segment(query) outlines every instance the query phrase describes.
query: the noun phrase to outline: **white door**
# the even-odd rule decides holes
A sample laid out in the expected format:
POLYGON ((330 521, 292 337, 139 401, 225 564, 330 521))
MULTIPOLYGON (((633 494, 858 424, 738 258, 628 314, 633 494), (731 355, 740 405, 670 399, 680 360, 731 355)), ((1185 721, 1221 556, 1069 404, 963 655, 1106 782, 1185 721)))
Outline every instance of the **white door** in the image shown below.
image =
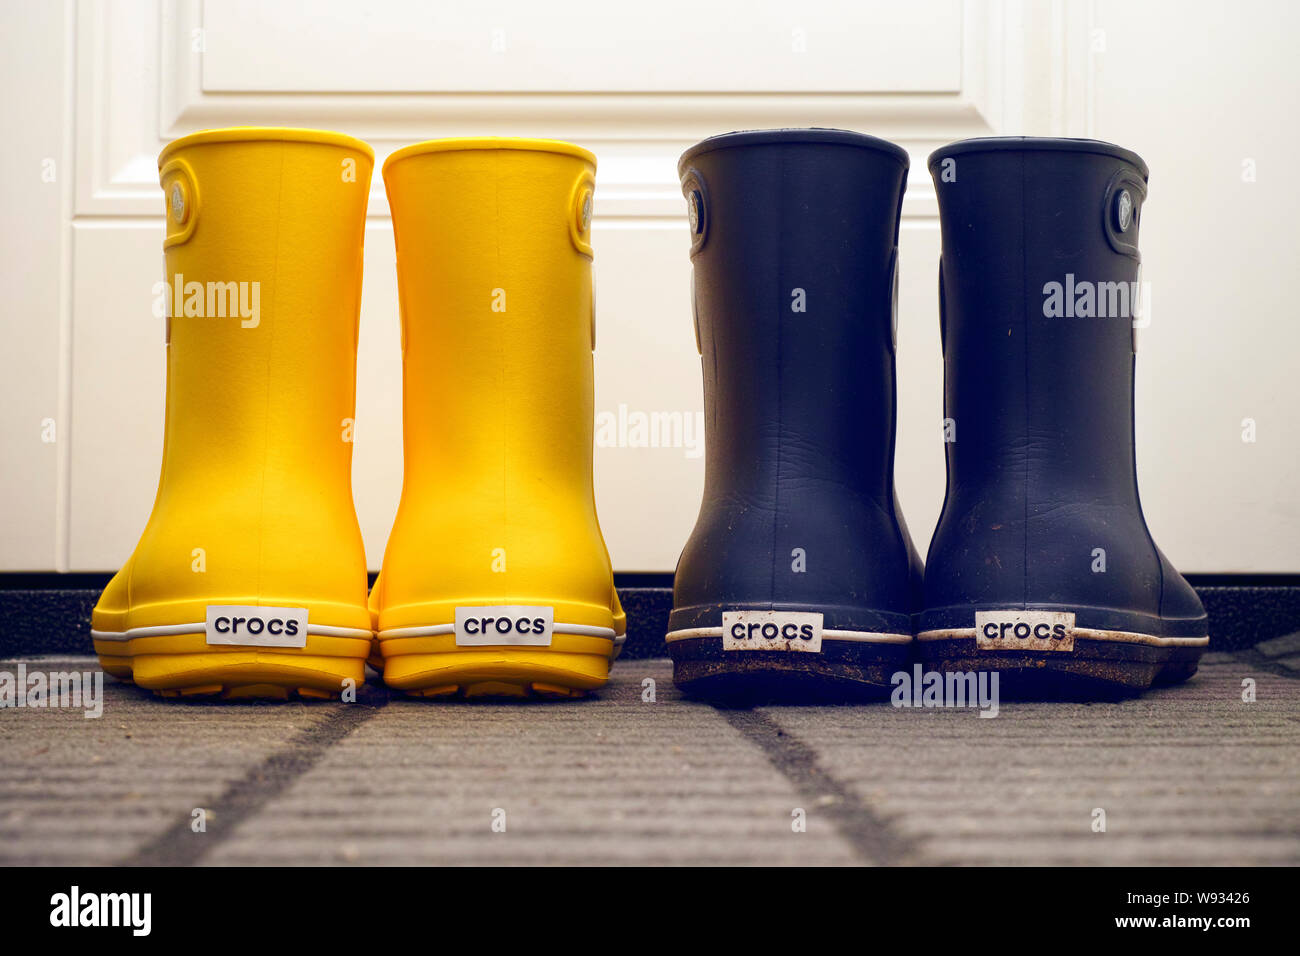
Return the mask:
MULTIPOLYGON (((529 135, 574 140, 597 153, 595 240, 598 297, 596 499, 610 550, 619 571, 670 571, 696 516, 704 471, 700 446, 632 447, 619 423, 641 414, 700 415, 702 388, 689 311, 686 219, 674 169, 680 151, 707 135, 742 128, 821 125, 857 129, 901 143, 913 156, 901 241, 898 483, 909 524, 923 551, 943 500, 942 400, 935 275, 939 251, 935 198, 923 161, 932 148, 961 137, 1016 133, 1100 137, 1137 149, 1153 168, 1142 238, 1154 312, 1138 358, 1139 467, 1146 514, 1161 545, 1184 571, 1299 571, 1297 315, 1289 284, 1300 249, 1300 194, 1290 164, 1299 151, 1300 82, 1290 41, 1300 27, 1297 9, 1283 2, 1152 4, 951 0, 708 3, 666 0, 634 9, 592 1, 471 3, 226 0, 87 0, 0 6, 6 149, 0 152, 4 266, 0 570, 115 570, 134 546, 152 504, 160 459, 163 406, 162 322, 151 315, 152 288, 161 275, 162 202, 155 156, 168 140, 203 127, 286 124, 341 130, 370 141, 379 157, 408 142, 450 135, 529 135)), ((401 485, 400 360, 392 235, 381 181, 376 175, 367 231, 354 489, 372 568, 378 567, 401 485)))

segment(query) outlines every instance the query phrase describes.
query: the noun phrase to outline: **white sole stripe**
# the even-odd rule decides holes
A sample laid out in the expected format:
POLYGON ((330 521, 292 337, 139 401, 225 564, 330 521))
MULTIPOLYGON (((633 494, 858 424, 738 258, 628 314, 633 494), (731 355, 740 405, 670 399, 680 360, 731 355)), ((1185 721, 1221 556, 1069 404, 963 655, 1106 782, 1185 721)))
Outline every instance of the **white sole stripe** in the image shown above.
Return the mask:
MULTIPOLYGON (((109 632, 91 629, 91 635, 94 640, 110 642, 124 642, 138 638, 206 633, 206 622, 189 624, 149 626, 135 628, 120 632, 109 632)), ((369 639, 373 638, 373 632, 367 629, 348 628, 309 624, 307 630, 308 635, 348 638, 369 639)))
MULTIPOLYGON (((854 643, 867 643, 903 645, 911 643, 914 638, 909 634, 900 634, 832 629, 823 629, 822 634, 822 641, 831 640, 854 643)), ((667 643, 700 638, 722 638, 722 626, 711 627, 690 628, 669 632, 665 638, 667 643)))
MULTIPOLYGON (((396 628, 379 631, 377 636, 381 640, 412 637, 435 636, 455 634, 455 624, 433 625, 396 628)), ((552 633, 605 638, 621 644, 627 635, 616 635, 614 628, 558 623, 553 624, 552 633)))
MULTIPOLYGON (((1162 637, 1131 632, 1103 630, 1075 627, 1073 631, 1074 638, 1101 642, 1144 645, 1158 647, 1203 647, 1209 645, 1209 637, 1162 637)), ((977 630, 972 627, 921 632, 917 636, 918 641, 929 642, 942 640, 975 639, 977 630)))

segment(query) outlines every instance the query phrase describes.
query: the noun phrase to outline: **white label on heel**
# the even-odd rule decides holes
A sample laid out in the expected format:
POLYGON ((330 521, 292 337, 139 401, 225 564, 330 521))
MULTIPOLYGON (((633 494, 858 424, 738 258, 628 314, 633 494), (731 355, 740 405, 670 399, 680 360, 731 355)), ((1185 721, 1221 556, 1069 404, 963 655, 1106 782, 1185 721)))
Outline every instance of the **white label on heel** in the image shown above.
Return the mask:
POLYGON ((455 633, 457 646, 551 646, 554 626, 554 607, 526 606, 472 606, 456 608, 455 633))
POLYGON ((301 648, 306 647, 308 612, 305 608, 254 606, 221 606, 209 605, 206 610, 206 644, 213 645, 301 648))
POLYGON ((1075 614, 1071 612, 1059 612, 1016 610, 976 612, 976 643, 979 650, 1073 651, 1074 647, 1075 614))
POLYGON ((722 633, 723 651, 751 650, 774 651, 797 651, 821 653, 823 614, 819 612, 798 612, 759 610, 724 611, 722 633))

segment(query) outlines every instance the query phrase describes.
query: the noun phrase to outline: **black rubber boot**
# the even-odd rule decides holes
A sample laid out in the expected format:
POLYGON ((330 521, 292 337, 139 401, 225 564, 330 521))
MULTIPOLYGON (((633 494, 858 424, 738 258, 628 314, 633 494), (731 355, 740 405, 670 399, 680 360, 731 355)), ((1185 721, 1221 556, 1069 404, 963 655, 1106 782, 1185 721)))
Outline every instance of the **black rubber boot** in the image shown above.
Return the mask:
POLYGON ((901 148, 873 137, 836 130, 779 130, 727 134, 706 140, 685 152, 678 165, 691 217, 697 340, 702 354, 706 425, 706 482, 701 512, 678 564, 668 639, 677 684, 690 693, 717 698, 842 698, 888 691, 890 675, 906 665, 912 640, 911 614, 920 609, 920 564, 897 506, 893 480, 895 419, 894 280, 899 213, 909 159, 901 148))
POLYGON ((1136 153, 1091 140, 1000 138, 962 141, 940 149, 928 160, 939 198, 942 238, 940 294, 945 370, 947 497, 928 555, 917 648, 939 670, 998 670, 1004 692, 1073 697, 1114 696, 1191 676, 1208 641, 1206 616, 1197 595, 1154 544, 1143 517, 1136 481, 1134 438, 1135 325, 1143 322, 1137 237, 1147 190, 1147 167, 1136 153))

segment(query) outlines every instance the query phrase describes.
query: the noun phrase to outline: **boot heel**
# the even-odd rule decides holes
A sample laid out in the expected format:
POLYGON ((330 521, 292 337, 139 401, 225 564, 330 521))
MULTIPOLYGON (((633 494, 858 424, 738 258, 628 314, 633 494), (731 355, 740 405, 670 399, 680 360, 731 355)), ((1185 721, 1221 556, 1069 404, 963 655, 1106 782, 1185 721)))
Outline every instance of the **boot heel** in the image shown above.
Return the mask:
POLYGON ((998 672, 1002 691, 1013 697, 1083 699, 1111 699, 1135 694, 1155 685, 1182 682, 1196 673, 1199 659, 1209 644, 1209 637, 1161 637, 1138 633, 1082 628, 1074 628, 1068 650, 981 646, 975 628, 924 631, 916 637, 921 659, 930 667, 943 672, 998 672))
POLYGON ((386 685, 416 697, 454 697, 471 698, 485 696, 567 698, 581 697, 607 682, 614 641, 573 635, 555 634, 552 647, 456 647, 453 635, 442 635, 441 646, 432 646, 439 638, 394 639, 380 643, 384 654, 384 678, 386 685))
POLYGON ((94 644, 102 667, 113 676, 165 697, 209 697, 235 699, 252 697, 276 699, 338 699, 348 688, 354 691, 364 683, 368 639, 309 635, 305 648, 278 648, 216 647, 206 644, 203 633, 117 640, 107 639, 96 633, 94 644))
POLYGON ((880 699, 892 691, 892 676, 910 665, 913 639, 907 634, 875 634, 842 632, 842 637, 824 636, 819 651, 734 650, 725 648, 720 628, 697 628, 669 633, 666 639, 674 667, 674 683, 688 696, 714 700, 747 701, 784 701, 880 699))

